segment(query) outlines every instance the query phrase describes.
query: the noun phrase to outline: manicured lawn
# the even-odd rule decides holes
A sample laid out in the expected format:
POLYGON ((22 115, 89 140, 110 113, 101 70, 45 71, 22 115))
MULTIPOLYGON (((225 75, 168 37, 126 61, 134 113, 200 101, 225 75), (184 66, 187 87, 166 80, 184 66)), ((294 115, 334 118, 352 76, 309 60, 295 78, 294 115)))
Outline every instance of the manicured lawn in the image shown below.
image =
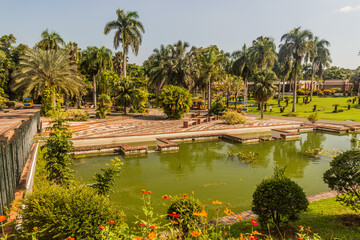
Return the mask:
MULTIPOLYGON (((360 215, 356 215, 356 212, 347 207, 344 206, 337 202, 335 198, 331 198, 311 203, 308 209, 305 213, 301 214, 300 219, 286 227, 281 229, 282 234, 285 239, 297 239, 294 234, 299 228, 299 226, 310 227, 311 231, 320 235, 322 239, 336 239, 351 240, 360 239, 360 215)), ((255 227, 252 226, 249 221, 246 221, 234 224, 231 228, 231 234, 235 237, 239 236, 240 233, 250 233, 252 229, 267 234, 269 230, 265 229, 261 229, 259 226, 255 227)), ((275 239, 282 239, 281 236, 275 239)), ((271 232, 276 232, 276 230, 272 230, 271 232)))
MULTIPOLYGON (((314 105, 317 105, 318 115, 321 119, 328 120, 332 120, 345 121, 347 120, 360 122, 360 105, 351 104, 351 109, 347 110, 348 105, 347 100, 349 99, 353 99, 353 97, 320 97, 314 96, 312 102, 308 104, 303 103, 302 95, 300 97, 296 109, 296 117, 306 118, 309 114, 313 112, 314 105), (343 112, 333 113, 334 108, 333 104, 339 104, 338 110, 343 110, 343 112)), ((280 112, 277 99, 273 99, 269 101, 267 105, 272 105, 272 112, 270 113, 268 107, 266 112, 264 112, 265 115, 278 116, 283 116, 288 114, 292 114, 292 98, 293 97, 289 96, 289 105, 285 109, 283 113, 280 112)), ((248 107, 248 113, 257 114, 261 113, 257 109, 257 107, 248 107)), ((281 106, 286 106, 285 101, 281 101, 281 106)), ((248 103, 255 103, 252 99, 248 103)))

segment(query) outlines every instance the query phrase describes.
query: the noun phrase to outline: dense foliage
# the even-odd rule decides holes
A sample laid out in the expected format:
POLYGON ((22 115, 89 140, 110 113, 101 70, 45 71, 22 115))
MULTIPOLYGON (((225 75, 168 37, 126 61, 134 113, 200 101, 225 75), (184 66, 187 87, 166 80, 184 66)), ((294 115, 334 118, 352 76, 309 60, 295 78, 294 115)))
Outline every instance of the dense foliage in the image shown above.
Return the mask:
POLYGON ((235 111, 229 110, 225 112, 225 114, 220 118, 223 120, 228 124, 231 125, 239 124, 243 124, 246 123, 246 119, 244 115, 235 111))
POLYGON ((191 94, 184 88, 179 87, 177 86, 169 85, 165 87, 164 87, 159 95, 157 99, 158 105, 158 106, 163 108, 165 113, 169 119, 181 119, 185 113, 189 111, 191 104, 191 94))
POLYGON ((301 212, 306 210, 309 204, 309 203, 303 190, 299 185, 284 175, 285 169, 275 169, 275 173, 272 177, 265 179, 259 184, 257 186, 253 194, 252 211, 259 216, 258 217, 261 224, 266 225, 266 223, 271 222, 278 226, 283 222, 293 221, 296 220, 301 212))
POLYGON ((337 156, 331 161, 330 165, 330 169, 325 172, 323 178, 325 183, 327 183, 330 189, 339 191, 340 194, 337 196, 337 200, 343 204, 352 208, 356 210, 360 210, 360 197, 358 187, 360 183, 360 177, 359 173, 360 167, 360 150, 349 150, 337 156))

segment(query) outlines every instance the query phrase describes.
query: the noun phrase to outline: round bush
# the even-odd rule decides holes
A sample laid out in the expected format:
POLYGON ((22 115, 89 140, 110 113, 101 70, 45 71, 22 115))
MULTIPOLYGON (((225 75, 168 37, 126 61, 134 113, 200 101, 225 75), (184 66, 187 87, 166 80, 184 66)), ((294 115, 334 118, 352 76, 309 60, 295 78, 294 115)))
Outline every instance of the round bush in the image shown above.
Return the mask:
POLYGON ((358 194, 358 187, 360 184, 360 172, 359 174, 360 166, 360 150, 349 150, 337 156, 331 161, 330 165, 330 169, 325 172, 323 178, 325 183, 327 183, 330 189, 339 191, 344 194, 338 195, 337 198, 343 205, 349 206, 356 210, 360 210, 360 198, 358 194))
POLYGON ((252 211, 259 216, 259 221, 263 226, 270 221, 279 226, 281 222, 287 222, 296 220, 300 212, 304 211, 308 208, 309 203, 303 190, 299 185, 284 175, 284 169, 280 170, 276 170, 273 177, 265 179, 257 186, 255 191, 253 194, 252 211))
POLYGON ((70 236, 76 239, 94 239, 94 236, 100 232, 99 226, 106 224, 109 221, 115 221, 117 226, 121 225, 124 221, 124 215, 122 211, 112 206, 108 198, 97 194, 95 189, 87 187, 78 187, 72 186, 67 188, 56 185, 50 186, 46 186, 36 190, 35 192, 27 196, 23 203, 25 207, 20 213, 23 219, 22 228, 22 233, 19 234, 20 239, 31 239, 31 234, 35 226, 38 228, 37 235, 37 239, 64 239, 70 236))
POLYGON ((228 124, 230 125, 241 124, 242 124, 246 123, 246 119, 242 114, 235 111, 233 111, 229 110, 225 112, 225 114, 220 118, 223 120, 228 124))
POLYGON ((186 235, 190 229, 201 222, 201 218, 192 214, 195 212, 198 212, 203 210, 203 205, 199 200, 195 199, 191 196, 189 198, 186 194, 181 196, 175 196, 171 198, 171 204, 167 211, 168 216, 168 219, 178 222, 179 224, 175 225, 182 229, 182 230, 186 235), (174 213, 179 215, 175 217, 171 216, 174 213))

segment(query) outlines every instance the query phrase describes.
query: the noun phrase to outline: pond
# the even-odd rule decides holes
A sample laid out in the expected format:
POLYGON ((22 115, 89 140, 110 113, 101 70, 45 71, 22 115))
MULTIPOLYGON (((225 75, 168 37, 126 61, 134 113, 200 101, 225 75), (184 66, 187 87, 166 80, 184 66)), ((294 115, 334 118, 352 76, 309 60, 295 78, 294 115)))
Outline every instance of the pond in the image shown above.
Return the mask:
POLYGON ((251 209, 252 194, 257 184, 266 177, 272 175, 275 166, 286 167, 286 175, 290 177, 302 187, 307 195, 311 195, 329 190, 322 180, 323 173, 328 169, 331 159, 330 155, 338 150, 349 150, 352 146, 351 135, 342 136, 314 132, 301 134, 301 139, 288 141, 280 140, 248 145, 240 144, 218 140, 202 142, 181 143, 179 152, 160 153, 156 152, 143 156, 124 157, 120 155, 95 155, 76 160, 74 166, 77 178, 86 183, 91 182, 91 177, 107 164, 116 156, 123 160, 121 175, 117 177, 113 192, 110 197, 112 201, 120 205, 128 217, 129 221, 134 220, 134 215, 142 215, 142 195, 138 192, 143 189, 153 192, 152 202, 155 209, 161 209, 161 214, 165 213, 165 207, 161 205, 165 200, 161 199, 162 195, 193 194, 204 203, 210 203, 216 200, 231 204, 231 208, 235 213, 251 209), (253 153, 257 155, 254 162, 248 164, 238 160, 237 152, 253 153), (308 156, 305 151, 322 147, 324 154, 320 154, 317 158, 308 156))

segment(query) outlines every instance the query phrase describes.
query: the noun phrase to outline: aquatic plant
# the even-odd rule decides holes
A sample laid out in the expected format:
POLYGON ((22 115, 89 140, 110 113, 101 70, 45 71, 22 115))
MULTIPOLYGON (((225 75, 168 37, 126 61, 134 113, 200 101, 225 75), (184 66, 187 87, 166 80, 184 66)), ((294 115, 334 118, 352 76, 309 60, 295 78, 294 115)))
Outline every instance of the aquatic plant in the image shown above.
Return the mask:
POLYGON ((259 154, 255 152, 239 152, 238 155, 238 159, 243 162, 249 164, 254 162, 257 158, 259 154))

